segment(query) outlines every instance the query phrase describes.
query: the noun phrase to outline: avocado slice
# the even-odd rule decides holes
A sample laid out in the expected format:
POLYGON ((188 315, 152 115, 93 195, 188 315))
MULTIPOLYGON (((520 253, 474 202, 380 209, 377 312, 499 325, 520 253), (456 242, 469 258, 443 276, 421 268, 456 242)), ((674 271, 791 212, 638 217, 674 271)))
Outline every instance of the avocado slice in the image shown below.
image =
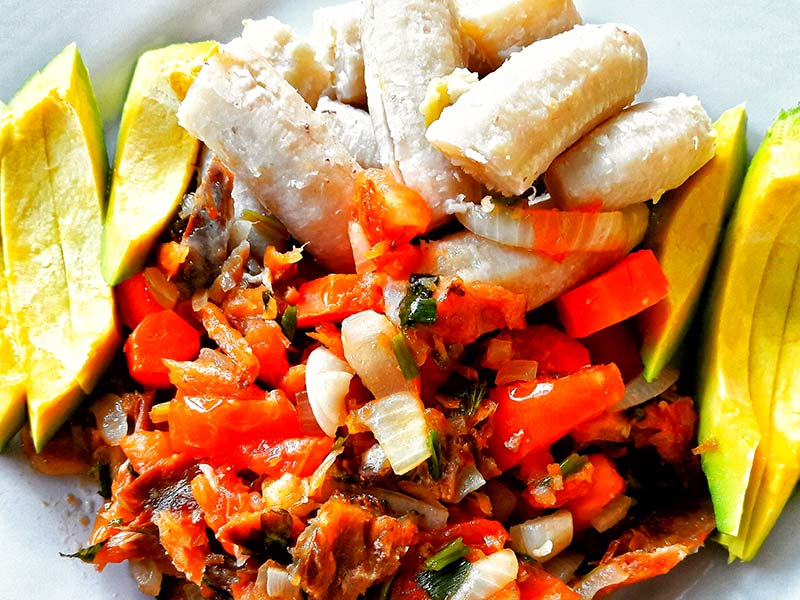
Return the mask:
POLYGON ((38 452, 88 392, 92 390, 111 359, 120 341, 112 291, 100 275, 101 217, 105 194, 107 160, 99 115, 87 72, 74 43, 59 54, 42 72, 34 76, 12 100, 14 138, 1 166, 0 181, 2 242, 12 318, 27 377, 27 404, 32 437, 38 452))
POLYGON ((768 132, 749 169, 724 242, 715 277, 707 319, 699 386, 700 416, 699 441, 710 449, 701 456, 708 479, 722 542, 733 556, 747 560, 753 557, 776 520, 800 474, 800 394, 800 354, 797 347, 800 339, 800 292, 796 283, 800 262, 800 241, 795 234, 800 226, 800 108, 782 113, 768 132))
POLYGON ((686 334, 693 317, 723 230, 724 221, 741 187, 747 161, 746 134, 746 112, 743 104, 725 111, 714 125, 716 133, 716 154, 711 160, 680 187, 665 194, 652 210, 650 224, 643 246, 653 250, 671 286, 668 298, 640 314, 637 321, 642 341, 641 350, 645 379, 652 382, 672 359, 686 334))
MULTIPOLYGON (((15 338, 2 253, 0 251, 0 452, 4 449, 8 442, 24 424, 26 413, 26 403, 25 388, 26 378, 17 343, 15 338)), ((12 111, 0 101, 0 162, 10 146, 13 134, 12 111)))
POLYGON ((105 221, 102 241, 102 273, 108 285, 115 285, 141 270, 151 247, 176 209, 192 178, 200 145, 199 141, 179 126, 176 113, 185 94, 203 64, 217 49, 216 41, 190 44, 178 44, 147 52, 141 56, 137 64, 122 114, 108 210, 105 221))

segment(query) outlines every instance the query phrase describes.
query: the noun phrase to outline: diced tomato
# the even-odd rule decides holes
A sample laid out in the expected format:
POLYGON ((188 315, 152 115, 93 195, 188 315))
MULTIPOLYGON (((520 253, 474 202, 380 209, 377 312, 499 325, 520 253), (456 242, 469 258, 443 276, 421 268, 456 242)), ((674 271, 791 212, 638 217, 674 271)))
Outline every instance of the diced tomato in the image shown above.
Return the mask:
POLYGON ((198 354, 200 347, 200 336, 196 330, 172 310, 166 310, 147 315, 130 335, 124 348, 131 377, 146 387, 163 389, 170 387, 167 366, 163 363, 164 359, 186 361, 194 359, 198 354))
POLYGON ((607 408, 620 401, 624 394, 624 384, 617 368, 614 364, 588 367, 561 378, 539 378, 533 381, 521 382, 493 389, 489 397, 499 406, 489 421, 493 432, 489 441, 491 451, 500 469, 506 470, 517 465, 530 452, 546 449, 576 426, 600 414, 607 408))
POLYGON ((259 497, 253 494, 250 489, 236 474, 232 467, 226 466, 209 473, 204 472, 196 476, 191 482, 191 488, 193 496, 203 512, 206 523, 213 531, 217 531, 234 515, 241 512, 249 512, 262 509, 262 503, 259 497))
POLYGON ((393 245, 405 244, 415 237, 427 231, 432 217, 430 207, 424 198, 416 191, 396 181, 389 172, 377 169, 368 169, 360 172, 357 177, 354 201, 357 217, 371 246, 386 240, 393 245))
POLYGON ((246 327, 245 339, 255 355, 259 364, 259 380, 267 384, 273 388, 278 387, 282 379, 289 370, 289 365, 287 353, 290 343, 283 333, 281 326, 275 321, 260 319, 248 320, 246 327))
POLYGON ((335 355, 345 361, 345 359, 340 329, 333 323, 328 322, 319 324, 313 333, 306 333, 309 337, 319 342, 335 355))
POLYGON ((660 401, 656 403, 650 403, 644 408, 645 414, 643 419, 633 422, 633 437, 637 447, 652 445, 663 459, 675 465, 680 465, 687 462, 689 454, 689 449, 693 441, 695 425, 698 416, 691 398, 687 397, 682 397, 673 402, 660 401))
POLYGON ((638 376, 644 370, 639 350, 639 342, 634 333, 625 321, 603 329, 592 334, 582 340, 589 352, 593 364, 607 364, 612 362, 618 366, 625 382, 629 381, 638 376))
POLYGON ((296 398, 297 394, 305 390, 305 374, 306 366, 303 364, 291 366, 281 381, 280 387, 292 402, 296 402, 296 398))
POLYGON ((549 573, 537 563, 520 561, 517 581, 520 592, 520 600, 580 600, 581 596, 562 581, 549 573))
POLYGON ((146 316, 163 310, 150 289, 143 272, 139 272, 133 276, 117 285, 115 289, 115 295, 119 309, 120 317, 123 323, 133 331, 146 316))
POLYGON ((612 461, 602 454, 593 454, 588 457, 593 467, 591 485, 587 493, 568 502, 565 506, 571 513, 573 518, 573 528, 577 531, 586 530, 591 524, 591 520, 599 514, 608 504, 612 500, 623 493, 625 489, 625 481, 619 474, 612 461))
POLYGON ((218 456, 223 457, 231 453, 232 449, 268 440, 275 441, 301 436, 301 429, 296 410, 283 392, 275 391, 267 394, 261 393, 259 398, 242 399, 227 397, 188 397, 180 394, 171 402, 169 416, 171 444, 176 451, 188 453, 196 457, 218 456))
POLYGON ((175 277, 188 256, 190 250, 188 245, 181 244, 177 242, 172 241, 160 245, 158 251, 157 258, 157 262, 169 279, 175 277))
POLYGON ((503 549, 509 537, 508 531, 498 522, 490 519, 475 519, 450 525, 439 532, 435 533, 435 537, 440 541, 439 545, 443 546, 458 538, 462 538, 463 543, 468 547, 480 550, 484 554, 491 554, 503 549))
POLYGON ((310 328, 325 322, 340 322, 350 315, 366 310, 383 311, 383 288, 386 283, 386 275, 377 273, 368 273, 363 275, 347 274, 332 274, 304 283, 299 289, 300 298, 297 305, 297 328, 310 328))
POLYGON ((242 464, 257 474, 272 477, 278 477, 286 473, 302 477, 310 476, 322 463, 332 449, 335 439, 327 437, 297 437, 273 443, 262 441, 244 446, 240 458, 242 464))
POLYGON ((209 544, 204 520, 195 520, 190 513, 171 510, 161 510, 154 513, 153 522, 158 528, 159 542, 171 560, 172 564, 190 581, 198 585, 202 585, 204 572, 209 551, 209 544))
POLYGON ((588 493, 591 487, 591 480, 594 469, 588 460, 577 472, 564 476, 558 463, 549 464, 539 478, 530 477, 526 480, 529 484, 528 488, 523 492, 522 497, 529 506, 538 509, 549 509, 563 506, 572 500, 588 493))
POLYGON ((168 432, 159 431, 148 431, 140 430, 122 438, 120 446, 136 472, 142 474, 155 466, 161 461, 170 458, 174 453, 168 432))
POLYGON ((562 295, 555 302, 561 320, 570 336, 582 338, 626 319, 657 303, 667 296, 669 289, 669 284, 652 250, 642 250, 629 255, 619 263, 608 271, 562 295))
POLYGON ((545 324, 528 325, 524 330, 510 332, 511 336, 515 359, 534 360, 538 363, 539 372, 547 374, 567 374, 578 370, 591 364, 589 351, 579 342, 556 328, 545 324))
POLYGON ((595 418, 578 425, 570 432, 570 436, 581 446, 585 446, 594 442, 603 441, 618 443, 626 442, 631 434, 632 425, 631 420, 624 411, 607 411, 595 418))

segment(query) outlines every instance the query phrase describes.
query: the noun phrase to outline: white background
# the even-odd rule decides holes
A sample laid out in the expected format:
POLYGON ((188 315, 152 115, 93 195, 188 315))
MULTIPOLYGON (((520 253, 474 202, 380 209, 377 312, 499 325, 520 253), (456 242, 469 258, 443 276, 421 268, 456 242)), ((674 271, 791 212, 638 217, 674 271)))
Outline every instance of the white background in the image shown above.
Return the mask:
MULTIPOLYGON (((584 0, 575 0, 587 22, 617 21, 631 24, 642 33, 650 56, 650 76, 642 98, 681 92, 698 94, 714 119, 726 109, 745 100, 750 117, 749 142, 751 154, 778 111, 800 102, 800 32, 800 1, 796 0, 584 0)), ((273 15, 305 31, 311 7, 327 3, 302 0, 238 0, 193 2, 189 0, 124 0, 38 1, 0 0, 0 99, 7 101, 35 68, 39 68, 68 43, 76 40, 92 75, 104 118, 112 122, 119 111, 134 62, 141 51, 173 42, 231 38, 239 31, 241 18, 273 15)), ((110 568, 100 575, 78 561, 58 557, 58 551, 73 552, 84 542, 90 527, 81 524, 82 516, 91 520, 100 500, 91 485, 37 476, 14 451, 0 458, 0 600, 99 600, 140 598, 124 567, 110 568)), ((638 586, 620 597, 655 600, 709 598, 786 600, 800 597, 800 570, 796 567, 800 544, 800 502, 795 498, 755 562, 726 566, 724 552, 714 546, 689 559, 668 576, 638 586)))

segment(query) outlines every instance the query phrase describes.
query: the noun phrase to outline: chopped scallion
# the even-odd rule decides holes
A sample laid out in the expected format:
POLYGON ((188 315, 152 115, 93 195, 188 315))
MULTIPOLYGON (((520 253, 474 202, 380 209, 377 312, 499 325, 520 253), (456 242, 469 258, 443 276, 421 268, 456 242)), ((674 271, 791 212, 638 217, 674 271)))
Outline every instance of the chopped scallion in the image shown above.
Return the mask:
POLYGON ((83 548, 72 554, 59 553, 60 556, 70 558, 77 558, 83 561, 83 562, 92 563, 101 549, 106 544, 106 540, 96 544, 83 548))
POLYGON ((433 295, 440 278, 428 275, 411 275, 409 282, 409 288, 400 305, 399 314, 401 325, 407 327, 417 324, 431 324, 436 322, 438 317, 438 305, 433 295))
POLYGON ((430 448, 431 455, 429 459, 429 470, 433 479, 438 481, 441 477, 441 446, 439 440, 438 432, 432 429, 429 433, 428 443, 430 448))
POLYGON ((469 549, 463 542, 463 538, 459 537, 445 546, 432 556, 425 561, 424 565, 427 570, 436 571, 440 571, 458 560, 463 558, 469 553, 469 549))
POLYGON ((461 406, 462 413, 467 416, 474 416, 483 399, 487 397, 487 382, 480 380, 475 382, 471 382, 463 391, 458 394, 461 406))
POLYGON ((281 326, 285 336, 291 341, 295 335, 297 327, 297 307, 289 304, 285 309, 281 319, 281 326))
MULTIPOLYGON (((587 464, 588 459, 584 456, 574 453, 563 460, 560 464, 561 477, 566 477, 578 472, 587 464)), ((539 481, 536 487, 539 488, 544 488, 549 487, 552 483, 552 477, 548 475, 539 481)))
POLYGON ((432 600, 446 600, 454 592, 459 589, 466 579, 470 571, 471 564, 463 558, 461 558, 439 571, 429 570, 424 570, 417 574, 415 578, 416 583, 425 591, 432 600))
POLYGON ((418 366, 409 348, 404 334, 401 332, 391 338, 391 346, 399 365, 405 379, 410 380, 415 379, 419 374, 418 366))

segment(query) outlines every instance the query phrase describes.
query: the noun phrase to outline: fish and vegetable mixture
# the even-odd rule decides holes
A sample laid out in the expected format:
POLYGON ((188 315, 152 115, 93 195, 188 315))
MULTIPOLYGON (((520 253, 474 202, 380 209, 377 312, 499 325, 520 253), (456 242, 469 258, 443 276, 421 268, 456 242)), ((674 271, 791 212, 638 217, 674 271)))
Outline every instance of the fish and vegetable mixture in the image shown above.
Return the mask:
MULTIPOLYGON (((723 247, 700 351, 700 407, 692 397, 695 341, 683 347, 717 247, 746 169, 744 108, 731 108, 713 124, 698 98, 681 95, 636 102, 649 70, 644 42, 634 28, 619 24, 585 24, 570 0, 365 0, 316 10, 307 40, 274 18, 245 21, 241 36, 229 42, 181 44, 147 52, 139 59, 123 112, 113 169, 107 165, 101 125, 87 72, 74 45, 64 50, 2 109, 2 235, 0 439, 5 443, 19 431, 32 466, 46 474, 92 473, 105 500, 86 546, 72 555, 98 567, 126 561, 142 592, 163 599, 589 600, 668 571, 703 545, 714 529, 734 557, 753 558, 798 479, 789 459, 798 452, 778 415, 792 405, 789 355, 773 351, 772 395, 765 400, 737 393, 728 383, 748 377, 747 354, 730 363, 731 329, 748 329, 764 344, 768 316, 735 313, 758 304, 758 285, 738 299, 731 273, 768 274, 769 257, 788 240, 800 211, 769 196, 792 185, 791 158, 800 154, 798 111, 783 113, 755 161, 723 247), (785 227, 768 236, 753 234, 776 218, 785 227)), ((791 315, 794 266, 764 280, 791 315)), ((795 320, 789 317, 780 343, 790 344, 795 320)))

